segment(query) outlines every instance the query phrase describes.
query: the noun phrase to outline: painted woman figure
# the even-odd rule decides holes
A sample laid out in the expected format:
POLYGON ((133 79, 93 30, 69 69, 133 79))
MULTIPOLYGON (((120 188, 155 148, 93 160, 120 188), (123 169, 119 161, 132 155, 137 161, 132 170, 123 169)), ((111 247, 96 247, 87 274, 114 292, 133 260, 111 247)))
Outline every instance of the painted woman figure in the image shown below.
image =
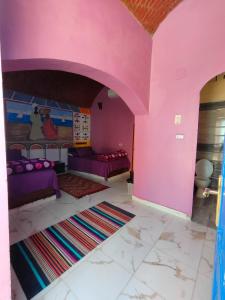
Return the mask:
POLYGON ((54 124, 51 118, 50 117, 49 113, 46 113, 45 118, 43 125, 43 132, 45 136, 46 139, 51 140, 56 140, 58 136, 57 133, 57 128, 54 124))
POLYGON ((44 138, 42 131, 42 124, 41 117, 39 113, 38 108, 36 105, 34 108, 34 111, 31 113, 30 120, 32 123, 30 134, 30 140, 39 140, 44 138))

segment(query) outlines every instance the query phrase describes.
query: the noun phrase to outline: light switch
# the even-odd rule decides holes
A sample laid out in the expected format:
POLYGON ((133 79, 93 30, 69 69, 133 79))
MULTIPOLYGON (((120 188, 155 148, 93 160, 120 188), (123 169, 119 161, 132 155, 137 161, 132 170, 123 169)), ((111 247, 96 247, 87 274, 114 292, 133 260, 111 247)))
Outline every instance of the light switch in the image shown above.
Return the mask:
POLYGON ((183 140, 184 138, 184 134, 176 134, 176 139, 179 140, 183 140))
POLYGON ((180 114, 176 114, 174 120, 174 124, 177 125, 181 124, 182 120, 182 116, 180 114))

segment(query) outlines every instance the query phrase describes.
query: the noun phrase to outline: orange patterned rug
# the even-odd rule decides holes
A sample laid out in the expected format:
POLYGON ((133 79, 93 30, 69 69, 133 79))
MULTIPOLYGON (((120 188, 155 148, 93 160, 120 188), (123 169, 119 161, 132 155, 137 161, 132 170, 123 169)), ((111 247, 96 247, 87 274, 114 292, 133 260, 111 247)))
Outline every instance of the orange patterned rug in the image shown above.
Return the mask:
POLYGON ((109 187, 88 179, 71 174, 67 173, 69 174, 65 174, 58 176, 59 184, 59 188, 69 194, 77 198, 80 198, 103 190, 108 188, 109 187))

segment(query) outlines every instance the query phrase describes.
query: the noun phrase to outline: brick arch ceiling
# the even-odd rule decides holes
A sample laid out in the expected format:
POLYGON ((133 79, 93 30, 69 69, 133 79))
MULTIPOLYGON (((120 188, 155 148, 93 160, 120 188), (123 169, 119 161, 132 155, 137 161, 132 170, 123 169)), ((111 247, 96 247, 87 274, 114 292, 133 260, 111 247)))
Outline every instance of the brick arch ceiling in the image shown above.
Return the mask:
POLYGON ((165 19, 169 12, 179 4, 182 0, 121 0, 127 7, 129 10, 144 27, 149 33, 153 34, 157 29, 161 22, 165 19))

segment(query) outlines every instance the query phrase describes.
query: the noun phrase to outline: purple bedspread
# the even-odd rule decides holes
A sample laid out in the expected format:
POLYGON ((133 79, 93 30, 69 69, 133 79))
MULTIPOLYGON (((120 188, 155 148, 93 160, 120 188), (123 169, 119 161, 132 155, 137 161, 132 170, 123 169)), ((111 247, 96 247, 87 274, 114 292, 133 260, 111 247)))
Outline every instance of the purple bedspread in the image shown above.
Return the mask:
POLYGON ((52 169, 47 169, 49 170, 37 171, 36 171, 29 173, 18 174, 14 175, 8 176, 8 188, 9 198, 11 199, 15 199, 20 198, 24 195, 40 190, 51 188, 53 189, 57 197, 60 197, 60 191, 59 189, 57 176, 54 170, 52 169))
POLYGON ((129 170, 130 166, 130 163, 127 157, 122 158, 108 161, 100 161, 95 159, 95 156, 85 157, 73 157, 69 156, 68 159, 68 163, 69 169, 76 170, 76 171, 85 172, 108 178, 110 175, 112 173, 119 170, 129 170))
POLYGON ((53 168, 54 166, 54 162, 46 159, 38 158, 34 159, 30 159, 24 158, 25 159, 16 160, 12 160, 7 162, 7 170, 8 176, 10 175, 26 173, 30 173, 36 171, 40 171, 53 168))

